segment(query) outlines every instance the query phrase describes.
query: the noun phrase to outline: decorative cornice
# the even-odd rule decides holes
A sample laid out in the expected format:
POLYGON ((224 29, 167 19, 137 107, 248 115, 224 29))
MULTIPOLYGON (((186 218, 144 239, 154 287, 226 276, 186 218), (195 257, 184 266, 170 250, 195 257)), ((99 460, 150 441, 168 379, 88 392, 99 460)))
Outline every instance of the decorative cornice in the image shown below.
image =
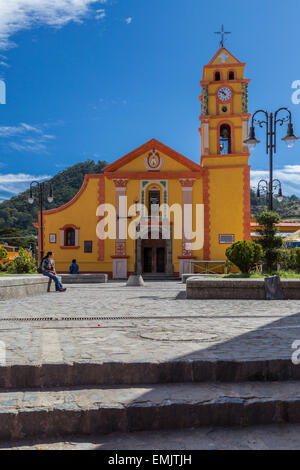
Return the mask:
MULTIPOLYGON (((220 120, 224 119, 224 116, 226 119, 237 118, 248 117, 248 118, 252 117, 250 113, 242 113, 240 114, 227 114, 223 115, 221 114, 201 116, 199 118, 200 121, 207 120, 205 119, 213 120, 215 119, 220 120)), ((235 125, 234 127, 236 127, 235 125)), ((234 126, 234 123, 233 124, 234 126)))
POLYGON ((151 179, 158 180, 167 180, 174 179, 178 180, 180 178, 199 178, 203 176, 203 169, 198 165, 197 171, 161 171, 157 172, 149 171, 142 172, 138 171, 122 172, 123 171, 113 172, 108 172, 103 175, 109 179, 116 179, 116 175, 119 178, 126 178, 129 180, 153 180, 151 179))
POLYGON ((194 178, 180 178, 179 180, 181 184, 182 187, 185 188, 192 188, 194 184, 194 182, 197 180, 194 178))
MULTIPOLYGON (((231 83, 248 83, 248 85, 251 81, 251 79, 246 79, 242 78, 242 79, 227 80, 213 81, 215 80, 210 81, 206 80, 202 80, 200 81, 200 85, 201 87, 209 85, 217 85, 231 83)), ((229 64, 228 67, 230 68, 229 64)))
POLYGON ((115 185, 116 189, 121 188, 125 188, 127 187, 128 179, 126 178, 120 178, 116 179, 113 179, 113 181, 115 185))

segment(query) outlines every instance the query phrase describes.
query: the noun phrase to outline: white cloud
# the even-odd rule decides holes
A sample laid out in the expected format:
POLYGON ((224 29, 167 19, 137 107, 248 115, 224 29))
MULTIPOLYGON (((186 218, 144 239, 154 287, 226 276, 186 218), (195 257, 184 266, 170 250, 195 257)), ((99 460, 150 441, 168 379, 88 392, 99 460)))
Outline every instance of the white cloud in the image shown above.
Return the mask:
MULTIPOLYGON (((274 179, 279 179, 282 184, 282 190, 285 195, 290 195, 294 194, 300 197, 300 165, 285 165, 282 169, 278 169, 274 170, 273 175, 274 179)), ((269 181, 269 172, 262 170, 251 170, 251 187, 257 187, 259 180, 263 179, 269 181)))
MULTIPOLYGON (((15 45, 11 40, 12 35, 20 31, 44 24, 54 27, 61 27, 70 22, 79 22, 93 12, 92 4, 105 4, 107 0, 0 0, 0 49, 6 49, 15 45)), ((106 12, 101 10, 102 13, 96 12, 96 17, 106 12)))
POLYGON ((44 127, 48 128, 48 125, 35 125, 35 126, 25 123, 21 123, 17 126, 0 126, 0 137, 2 137, 1 145, 6 145, 10 148, 16 151, 27 152, 36 152, 47 153, 47 143, 55 138, 55 136, 50 134, 44 133, 44 127), (6 138, 6 142, 2 141, 6 138))
POLYGON ((96 10, 96 14, 95 18, 98 20, 103 19, 106 15, 105 10, 103 9, 98 9, 100 10, 96 10))
POLYGON ((125 19, 126 24, 128 24, 128 25, 132 23, 133 19, 132 17, 129 17, 125 19))
POLYGON ((48 175, 34 175, 21 173, 15 174, 0 174, 0 190, 1 194, 0 199, 6 199, 26 190, 31 182, 35 180, 42 181, 52 177, 48 175))

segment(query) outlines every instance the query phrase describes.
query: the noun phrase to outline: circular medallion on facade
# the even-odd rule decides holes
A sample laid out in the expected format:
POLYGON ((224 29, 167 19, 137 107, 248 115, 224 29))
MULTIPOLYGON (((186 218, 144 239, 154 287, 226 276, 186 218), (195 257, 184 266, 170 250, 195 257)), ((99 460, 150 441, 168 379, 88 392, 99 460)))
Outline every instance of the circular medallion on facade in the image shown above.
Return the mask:
POLYGON ((153 170, 157 170, 160 168, 161 164, 161 159, 159 154, 157 150, 153 149, 148 155, 147 159, 146 160, 146 165, 148 168, 149 169, 153 170))

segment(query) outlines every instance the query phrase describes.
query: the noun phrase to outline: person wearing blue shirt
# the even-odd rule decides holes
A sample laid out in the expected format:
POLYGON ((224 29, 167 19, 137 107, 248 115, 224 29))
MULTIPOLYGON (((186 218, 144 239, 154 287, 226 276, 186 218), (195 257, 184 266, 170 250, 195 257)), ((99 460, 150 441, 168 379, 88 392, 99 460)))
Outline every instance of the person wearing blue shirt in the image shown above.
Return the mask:
POLYGON ((79 266, 76 262, 76 259, 74 259, 73 258, 72 263, 69 268, 70 275, 71 274, 78 274, 79 272, 79 266))

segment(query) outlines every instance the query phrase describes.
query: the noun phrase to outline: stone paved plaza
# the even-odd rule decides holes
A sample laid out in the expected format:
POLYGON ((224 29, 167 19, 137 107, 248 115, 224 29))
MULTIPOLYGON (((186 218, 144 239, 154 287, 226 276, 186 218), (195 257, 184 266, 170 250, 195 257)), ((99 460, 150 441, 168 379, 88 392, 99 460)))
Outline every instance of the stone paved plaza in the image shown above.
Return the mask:
MULTIPOLYGON (((3 437, 0 448, 95 449, 244 449, 299 448, 299 372, 280 379, 282 371, 288 370, 295 340, 300 340, 300 301, 190 300, 186 299, 185 286, 178 281, 146 282, 144 287, 126 287, 124 282, 111 282, 107 284, 70 285, 65 293, 52 293, 8 300, 0 302, 0 340, 6 344, 6 366, 21 365, 14 372, 14 381, 20 375, 26 386, 0 388, 0 410, 3 436, 12 436, 9 443, 4 442, 10 437, 3 437), (251 380, 246 381, 231 368, 230 363, 250 364, 247 373, 251 378, 252 361, 271 361, 281 364, 272 379, 272 364, 268 381, 263 372, 264 365, 254 366, 251 380), (218 364, 222 375, 225 369, 229 371, 229 381, 216 379, 202 382, 201 374, 205 373, 205 361, 218 364), (41 365, 45 368, 39 374, 50 383, 40 389, 37 381, 34 385, 29 366, 41 365), (80 383, 82 371, 94 365, 104 367, 93 371, 90 379, 100 378, 98 385, 84 381, 90 374, 84 374, 81 388, 80 383), (77 363, 70 386, 63 386, 65 369, 77 363), (200 361, 198 376, 194 368, 192 377, 184 373, 194 361, 200 361), (153 365, 163 367, 152 383, 151 372, 153 365), (136 371, 139 382, 133 382, 127 364, 136 371), (51 374, 58 383, 56 388, 51 387, 51 374), (117 435, 100 435, 110 433, 110 422, 117 435), (183 429, 194 426, 194 419, 200 429, 183 429), (118 368, 115 378, 113 374, 115 362, 118 368), (169 425, 169 431, 164 430, 164 425, 169 425), (234 428, 236 423, 243 427, 234 428)), ((5 367, 7 379, 10 380, 10 367, 5 367)))
POLYGON ((185 295, 185 286, 178 282, 147 282, 145 287, 133 288, 126 287, 124 282, 112 282, 108 284, 69 286, 66 293, 52 293, 0 302, 0 341, 5 342, 7 350, 7 364, 32 364, 80 361, 87 362, 121 361, 126 362, 148 361, 150 362, 179 359, 248 359, 252 360, 290 358, 293 351, 290 345, 300 337, 300 301, 254 301, 232 300, 186 300, 185 295))

